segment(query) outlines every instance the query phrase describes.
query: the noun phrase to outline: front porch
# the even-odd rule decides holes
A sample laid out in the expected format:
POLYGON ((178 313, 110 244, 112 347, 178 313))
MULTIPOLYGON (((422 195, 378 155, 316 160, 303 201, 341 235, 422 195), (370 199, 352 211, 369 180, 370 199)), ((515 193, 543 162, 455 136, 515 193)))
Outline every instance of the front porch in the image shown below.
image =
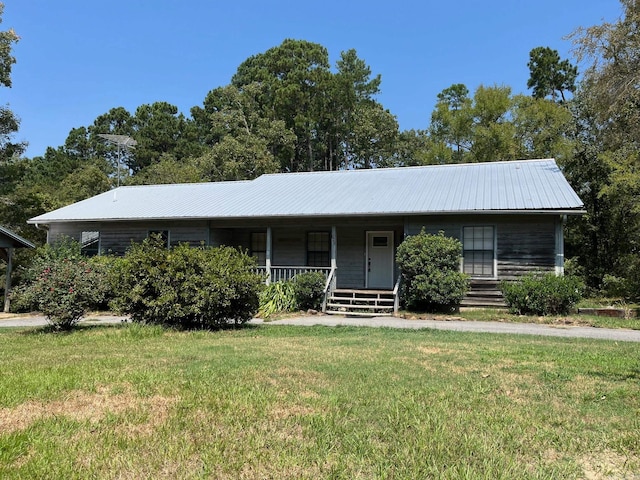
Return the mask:
POLYGON ((364 316, 391 316, 399 311, 399 296, 400 276, 392 290, 366 289, 336 289, 337 275, 337 267, 280 266, 258 266, 256 272, 264 275, 266 284, 276 282, 293 280, 296 275, 311 272, 321 272, 325 278, 325 284, 321 308, 323 313, 337 315, 364 316))
POLYGON ((340 314, 369 316, 390 315, 398 311, 399 303, 399 273, 396 269, 394 257, 397 246, 404 236, 403 226, 395 222, 391 224, 366 222, 330 223, 319 221, 313 224, 293 225, 289 222, 258 228, 245 228, 239 224, 218 232, 212 230, 212 243, 231 244, 245 249, 259 262, 256 271, 264 275, 266 284, 290 280, 303 273, 320 272, 325 280, 322 304, 322 311, 329 314, 340 314))

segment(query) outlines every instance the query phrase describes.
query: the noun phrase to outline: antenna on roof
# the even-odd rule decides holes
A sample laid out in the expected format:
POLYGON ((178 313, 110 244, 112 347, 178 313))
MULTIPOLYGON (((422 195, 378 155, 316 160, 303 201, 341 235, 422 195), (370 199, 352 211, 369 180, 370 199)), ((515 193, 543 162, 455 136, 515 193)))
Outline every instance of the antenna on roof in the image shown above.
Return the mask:
POLYGON ((134 149, 137 144, 136 140, 126 135, 106 134, 98 134, 98 136, 104 139, 108 143, 113 144, 117 146, 117 186, 120 187, 120 174, 121 152, 122 149, 129 150, 134 149))

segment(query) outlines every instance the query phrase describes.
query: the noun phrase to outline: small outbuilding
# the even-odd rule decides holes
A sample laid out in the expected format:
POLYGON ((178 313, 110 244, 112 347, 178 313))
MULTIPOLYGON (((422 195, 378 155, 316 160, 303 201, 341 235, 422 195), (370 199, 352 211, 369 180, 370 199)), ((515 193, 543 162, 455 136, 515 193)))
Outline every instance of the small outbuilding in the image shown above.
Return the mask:
POLYGON ((32 248, 36 247, 32 243, 6 228, 0 226, 0 258, 4 260, 7 264, 6 271, 4 303, 4 307, 3 311, 6 313, 9 312, 10 304, 11 276, 12 270, 13 252, 15 248, 32 248))

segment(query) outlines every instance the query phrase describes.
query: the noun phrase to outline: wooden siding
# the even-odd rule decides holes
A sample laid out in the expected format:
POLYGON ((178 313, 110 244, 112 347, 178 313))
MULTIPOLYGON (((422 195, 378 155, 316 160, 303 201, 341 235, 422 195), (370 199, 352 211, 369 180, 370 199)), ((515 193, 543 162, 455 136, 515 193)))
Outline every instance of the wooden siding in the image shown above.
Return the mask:
POLYGON ((556 239, 555 228, 560 219, 558 215, 521 215, 517 216, 497 215, 443 215, 437 216, 394 217, 339 219, 323 218, 303 220, 299 219, 283 219, 251 221, 233 221, 111 222, 58 223, 50 225, 49 242, 62 234, 79 240, 83 231, 99 231, 101 252, 123 254, 132 242, 138 242, 147 237, 150 230, 169 230, 170 241, 172 245, 185 242, 195 246, 202 244, 216 246, 227 245, 249 250, 251 232, 265 232, 269 225, 272 231, 273 266, 305 266, 306 262, 307 232, 330 231, 332 226, 336 226, 337 242, 338 288, 363 288, 365 284, 366 268, 366 231, 394 231, 395 248, 402 242, 405 233, 416 234, 423 228, 430 233, 444 231, 445 235, 460 239, 463 226, 492 225, 496 230, 497 278, 515 278, 530 271, 553 270, 556 263, 556 239))
POLYGON ((515 279, 520 276, 533 271, 553 271, 555 267, 555 223, 552 218, 547 221, 540 220, 529 222, 524 225, 520 223, 507 223, 498 225, 497 237, 498 279, 515 279))
POLYGON ((497 279, 515 279, 520 276, 533 271, 551 271, 555 268, 556 256, 556 248, 555 229, 560 217, 548 215, 528 215, 510 216, 488 215, 466 215, 458 217, 448 216, 416 217, 408 219, 408 233, 412 235, 419 233, 423 226, 426 232, 435 234, 442 230, 448 236, 461 239, 463 226, 494 226, 496 230, 497 279))
POLYGON ((143 241, 148 235, 151 230, 168 230, 170 243, 174 246, 180 243, 187 243, 193 246, 209 243, 209 234, 207 222, 156 222, 108 222, 51 224, 49 232, 49 242, 54 241, 62 236, 66 236, 80 241, 82 232, 89 231, 98 231, 100 235, 100 249, 101 253, 123 254, 132 243, 143 241))

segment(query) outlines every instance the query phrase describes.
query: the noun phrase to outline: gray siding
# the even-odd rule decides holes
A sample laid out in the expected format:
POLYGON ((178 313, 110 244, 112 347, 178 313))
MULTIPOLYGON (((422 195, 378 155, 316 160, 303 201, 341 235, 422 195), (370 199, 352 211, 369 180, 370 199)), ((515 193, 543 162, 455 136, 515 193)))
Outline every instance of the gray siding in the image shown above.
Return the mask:
POLYGON ((337 240, 337 283, 339 288, 361 288, 365 286, 366 266, 366 231, 394 231, 396 249, 406 234, 418 234, 423 227, 429 234, 444 231, 445 235, 460 239, 463 226, 493 225, 496 231, 497 275, 499 279, 514 278, 527 272, 541 270, 554 270, 556 250, 555 226, 560 217, 556 215, 522 215, 518 216, 496 215, 444 215, 431 216, 361 218, 277 219, 270 221, 214 221, 132 222, 56 223, 50 225, 49 242, 63 234, 79 240, 82 231, 99 231, 101 252, 123 254, 132 242, 139 242, 146 238, 150 230, 169 230, 171 244, 186 243, 196 246, 202 244, 216 246, 225 245, 237 247, 249 251, 251 232, 265 232, 269 225, 272 230, 272 266, 304 266, 307 262, 307 232, 330 231, 332 226, 336 226, 337 240))
POLYGON ((495 215, 467 215, 456 217, 449 216, 415 217, 408 220, 408 234, 418 234, 423 226, 426 232, 435 234, 442 230, 448 236, 461 239, 463 226, 494 226, 496 230, 497 276, 500 279, 514 279, 529 272, 554 270, 556 255, 555 226, 560 217, 549 215, 545 216, 541 215, 500 216, 495 215))
POLYGON ((168 230, 170 242, 172 246, 182 243, 187 243, 193 246, 197 246, 203 243, 208 244, 209 240, 207 222, 200 221, 196 222, 121 222, 52 224, 49 231, 49 243, 62 236, 66 236, 80 241, 83 231, 100 231, 100 249, 101 253, 123 254, 132 243, 142 241, 146 238, 151 230, 168 230))
POLYGON ((546 221, 540 220, 524 223, 507 223, 499 225, 497 237, 498 269, 498 277, 502 279, 514 279, 529 272, 538 271, 553 271, 555 266, 555 223, 551 218, 546 221))

